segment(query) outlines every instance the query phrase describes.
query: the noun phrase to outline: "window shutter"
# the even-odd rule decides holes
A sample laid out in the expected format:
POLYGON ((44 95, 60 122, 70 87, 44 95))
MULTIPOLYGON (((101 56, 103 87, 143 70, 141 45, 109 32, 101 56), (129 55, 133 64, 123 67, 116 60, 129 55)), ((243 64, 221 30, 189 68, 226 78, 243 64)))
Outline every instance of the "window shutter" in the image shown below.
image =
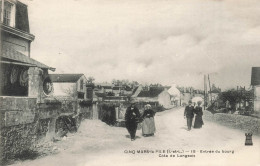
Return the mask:
POLYGON ((18 1, 16 5, 16 24, 15 24, 17 29, 24 31, 29 33, 30 32, 29 28, 29 24, 28 13, 27 6, 22 3, 18 1))
POLYGON ((251 83, 251 85, 260 85, 260 67, 252 67, 251 83))

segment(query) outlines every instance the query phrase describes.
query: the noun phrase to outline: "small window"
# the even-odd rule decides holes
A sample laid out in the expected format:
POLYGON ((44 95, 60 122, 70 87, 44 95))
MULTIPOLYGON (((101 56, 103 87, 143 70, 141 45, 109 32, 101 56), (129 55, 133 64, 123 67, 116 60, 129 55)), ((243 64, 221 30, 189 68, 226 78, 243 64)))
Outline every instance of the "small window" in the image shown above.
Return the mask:
POLYGON ((4 4, 4 21, 3 19, 4 23, 5 24, 9 26, 11 25, 11 19, 12 7, 13 5, 9 2, 5 1, 4 4))
POLYGON ((78 92, 78 99, 84 99, 84 93, 82 92, 78 92))

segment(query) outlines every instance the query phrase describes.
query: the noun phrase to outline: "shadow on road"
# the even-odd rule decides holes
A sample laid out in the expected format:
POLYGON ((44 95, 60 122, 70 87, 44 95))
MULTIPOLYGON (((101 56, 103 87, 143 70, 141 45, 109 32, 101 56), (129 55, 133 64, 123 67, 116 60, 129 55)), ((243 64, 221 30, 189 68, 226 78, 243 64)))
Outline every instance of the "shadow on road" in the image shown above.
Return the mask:
MULTIPOLYGON (((135 139, 140 139, 142 137, 136 136, 135 139)), ((130 135, 125 135, 126 138, 130 138, 130 135)))
POLYGON ((187 130, 187 127, 183 127, 179 128, 182 129, 187 130))

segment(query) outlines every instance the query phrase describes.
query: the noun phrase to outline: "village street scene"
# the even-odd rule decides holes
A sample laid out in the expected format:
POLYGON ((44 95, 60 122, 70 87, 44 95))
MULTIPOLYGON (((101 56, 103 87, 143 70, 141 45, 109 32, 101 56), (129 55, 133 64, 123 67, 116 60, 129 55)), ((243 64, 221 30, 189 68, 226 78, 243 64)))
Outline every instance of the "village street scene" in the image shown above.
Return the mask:
POLYGON ((236 166, 243 165, 256 166, 260 164, 260 43, 259 39, 260 31, 258 1, 228 0, 219 1, 213 0, 198 1, 188 0, 159 1, 153 0, 142 1, 132 0, 113 1, 97 0, 92 1, 74 0, 41 1, 31 0, 0 0, 1 17, 0 28, 1 47, 0 52, 0 165, 25 166, 55 166, 62 165, 66 166, 137 165, 194 165, 198 166, 219 165, 236 166))

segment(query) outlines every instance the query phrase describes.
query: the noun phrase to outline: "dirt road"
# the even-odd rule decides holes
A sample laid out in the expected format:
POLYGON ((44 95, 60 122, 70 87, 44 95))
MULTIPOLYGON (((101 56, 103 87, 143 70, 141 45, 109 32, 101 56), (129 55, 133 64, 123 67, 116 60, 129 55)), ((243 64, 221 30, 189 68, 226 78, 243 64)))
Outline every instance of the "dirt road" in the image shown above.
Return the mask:
POLYGON ((157 130, 155 136, 151 137, 143 137, 140 130, 137 131, 137 140, 131 141, 125 128, 115 127, 111 127, 97 120, 87 120, 82 123, 78 133, 71 134, 65 139, 54 144, 54 148, 59 150, 58 154, 41 158, 31 161, 18 162, 13 165, 26 166, 56 166, 60 165, 65 166, 89 166, 114 165, 112 166, 139 165, 195 165, 199 166, 218 165, 224 166, 225 165, 248 165, 256 166, 260 164, 260 138, 253 135, 253 146, 245 146, 245 133, 241 131, 232 129, 204 120, 205 125, 200 129, 193 129, 190 131, 186 131, 186 121, 183 116, 184 107, 165 111, 156 114, 155 121, 157 130))

